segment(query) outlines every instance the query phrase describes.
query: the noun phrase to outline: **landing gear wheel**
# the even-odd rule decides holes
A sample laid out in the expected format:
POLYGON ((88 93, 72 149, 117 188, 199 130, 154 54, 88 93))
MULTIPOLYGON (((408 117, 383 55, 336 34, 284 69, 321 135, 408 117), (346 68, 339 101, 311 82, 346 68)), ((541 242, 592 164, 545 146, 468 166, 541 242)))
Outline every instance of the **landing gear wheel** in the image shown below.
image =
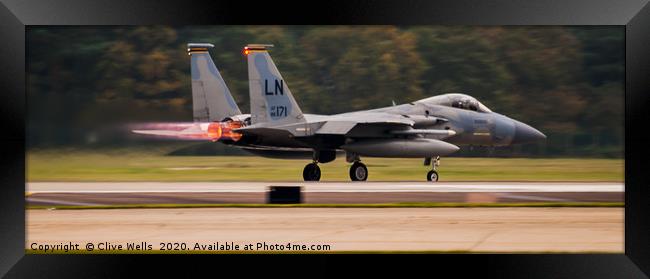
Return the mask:
POLYGON ((321 176, 321 174, 319 166, 315 163, 311 163, 307 165, 306 165, 303 171, 303 175, 304 181, 319 181, 321 176))
POLYGON ((363 163, 359 162, 355 162, 350 168, 349 174, 352 181, 366 181, 368 177, 368 172, 367 168, 363 163))
POLYGON ((438 173, 434 170, 432 170, 427 173, 427 179, 428 181, 437 182, 438 180, 438 173))

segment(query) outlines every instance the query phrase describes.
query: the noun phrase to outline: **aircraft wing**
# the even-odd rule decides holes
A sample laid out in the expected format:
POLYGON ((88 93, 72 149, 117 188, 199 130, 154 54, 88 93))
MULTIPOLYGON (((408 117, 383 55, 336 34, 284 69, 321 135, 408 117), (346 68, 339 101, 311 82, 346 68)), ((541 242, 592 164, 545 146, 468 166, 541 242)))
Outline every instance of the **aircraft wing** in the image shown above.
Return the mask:
POLYGON ((325 118, 322 125, 319 129, 315 130, 315 134, 345 135, 355 128, 361 128, 364 126, 372 126, 376 128, 385 127, 389 129, 400 127, 406 128, 414 125, 415 121, 399 115, 384 113, 355 113, 351 114, 336 115, 325 118))
POLYGON ((314 133, 319 134, 347 135, 354 130, 364 134, 364 131, 375 130, 386 131, 391 134, 398 135, 422 135, 435 136, 440 138, 444 138, 455 135, 455 131, 435 129, 420 129, 420 128, 448 121, 447 119, 433 116, 413 115, 403 115, 392 113, 373 111, 362 111, 335 115, 322 119, 326 122, 314 133))
MULTIPOLYGON (((306 122, 280 125, 257 124, 233 130, 239 133, 270 136, 274 135, 279 136, 291 134, 296 137, 304 137, 322 135, 359 136, 363 137, 372 136, 385 136, 386 134, 403 135, 424 135, 442 138, 454 135, 455 131, 427 129, 413 129, 418 123, 422 123, 423 119, 416 119, 411 116, 407 116, 389 113, 377 112, 356 112, 329 116, 317 115, 305 115, 306 122)), ((429 122, 446 121, 434 117, 424 119, 429 122)))

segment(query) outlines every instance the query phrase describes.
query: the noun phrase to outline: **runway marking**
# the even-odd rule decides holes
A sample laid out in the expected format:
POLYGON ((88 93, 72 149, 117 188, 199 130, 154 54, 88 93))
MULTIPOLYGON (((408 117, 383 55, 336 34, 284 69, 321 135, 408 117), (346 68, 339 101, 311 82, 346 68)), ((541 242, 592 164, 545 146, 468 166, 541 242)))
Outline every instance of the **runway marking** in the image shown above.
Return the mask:
POLYGON ((509 193, 518 192, 624 192, 624 183, 532 183, 524 182, 466 183, 429 183, 377 182, 355 183, 338 182, 312 183, 278 182, 73 182, 69 183, 63 182, 34 182, 27 184, 27 191, 33 194, 40 193, 197 193, 201 192, 210 193, 253 193, 266 192, 269 186, 303 186, 303 192, 310 193, 350 193, 355 192, 368 193, 405 192, 446 192, 450 193, 485 192, 505 192, 509 193))
POLYGON ((35 203, 47 203, 61 205, 82 206, 97 206, 101 204, 90 203, 74 202, 49 199, 35 198, 31 198, 31 197, 27 199, 28 202, 35 203))
POLYGON ((519 200, 526 200, 539 201, 560 202, 566 202, 570 200, 560 198, 544 197, 525 195, 519 195, 505 194, 500 196, 500 198, 509 198, 519 200))

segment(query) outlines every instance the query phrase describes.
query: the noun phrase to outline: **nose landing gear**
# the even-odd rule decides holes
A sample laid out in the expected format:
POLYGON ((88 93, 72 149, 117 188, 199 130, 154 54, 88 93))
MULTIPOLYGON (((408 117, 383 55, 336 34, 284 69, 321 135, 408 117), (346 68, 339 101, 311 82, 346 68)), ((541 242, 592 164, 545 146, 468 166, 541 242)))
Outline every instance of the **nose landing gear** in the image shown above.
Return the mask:
POLYGON ((436 170, 437 168, 440 164, 440 156, 438 156, 434 158, 425 158, 424 165, 430 165, 432 166, 432 170, 427 173, 427 181, 436 182, 438 181, 439 176, 437 171, 436 170))

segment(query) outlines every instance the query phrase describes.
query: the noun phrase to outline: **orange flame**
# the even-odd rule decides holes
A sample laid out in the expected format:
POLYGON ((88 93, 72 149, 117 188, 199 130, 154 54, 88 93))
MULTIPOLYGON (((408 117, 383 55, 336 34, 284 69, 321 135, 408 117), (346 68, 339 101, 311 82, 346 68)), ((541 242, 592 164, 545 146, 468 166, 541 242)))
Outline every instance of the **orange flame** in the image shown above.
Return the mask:
POLYGON ((231 130, 235 129, 240 128, 244 126, 242 122, 238 121, 227 121, 225 122, 212 122, 208 127, 207 135, 209 139, 213 141, 224 140, 224 139, 229 140, 238 141, 242 136, 241 134, 235 132, 231 130))
POLYGON ((216 141, 220 139, 222 135, 222 132, 221 123, 217 122, 214 122, 209 124, 207 131, 208 138, 213 141, 216 141))

